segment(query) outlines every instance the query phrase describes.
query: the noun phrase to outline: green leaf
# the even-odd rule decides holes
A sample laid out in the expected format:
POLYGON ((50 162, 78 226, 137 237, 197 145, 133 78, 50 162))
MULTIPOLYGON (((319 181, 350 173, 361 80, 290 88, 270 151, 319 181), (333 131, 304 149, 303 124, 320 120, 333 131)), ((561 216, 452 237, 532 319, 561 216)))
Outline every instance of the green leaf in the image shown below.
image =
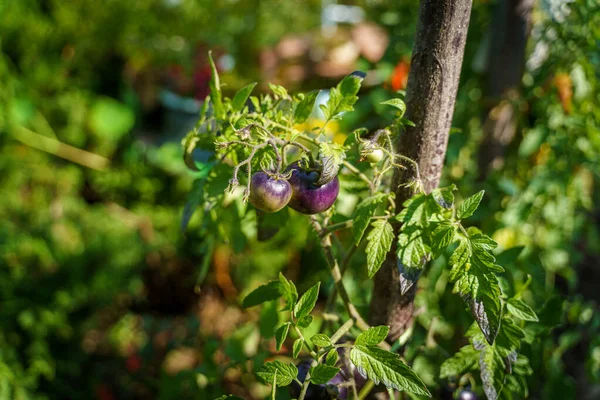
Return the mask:
POLYGON ((403 204, 403 210, 397 217, 398 220, 406 224, 424 227, 428 225, 432 215, 440 211, 440 205, 435 200, 432 195, 417 194, 403 204))
POLYGON ((354 243, 358 246, 366 229, 371 221, 371 218, 374 214, 377 208, 386 201, 389 195, 384 193, 379 193, 363 200, 356 208, 352 217, 353 223, 352 227, 354 243))
POLYGON ((507 305, 507 309, 511 314, 520 319, 526 321, 539 322, 538 318, 534 310, 528 305, 521 300, 512 298, 508 301, 507 305))
POLYGON ((276 349, 279 353, 285 340, 288 334, 291 323, 287 322, 282 325, 278 327, 275 333, 276 343, 276 349))
POLYGON ((350 351, 350 359, 362 375, 372 380, 377 384, 382 383, 387 387, 432 397, 422 381, 412 370, 408 365, 401 361, 399 355, 376 347, 370 347, 361 345, 357 345, 350 351))
POLYGON ((448 221, 443 221, 437 226, 433 232, 433 241, 432 245, 437 255, 438 254, 448 247, 453 240, 455 234, 456 228, 453 224, 448 221))
POLYGON ((454 196, 453 192, 458 188, 453 184, 444 188, 440 188, 434 189, 431 193, 432 196, 439 205, 444 208, 449 210, 453 208, 454 202, 454 196))
POLYGON ((102 140, 107 141, 115 142, 119 140, 133 128, 135 121, 135 115, 133 110, 125 104, 111 98, 105 97, 101 97, 95 101, 89 112, 89 126, 91 130, 99 136, 102 136, 102 140))
POLYGON ((331 340, 327 335, 323 334, 316 334, 310 338, 311 342, 315 345, 321 348, 325 348, 331 346, 332 346, 332 344, 331 340))
POLYGON ((242 303, 242 308, 247 308, 255 306, 263 303, 267 301, 275 300, 281 297, 281 283, 277 281, 273 281, 260 286, 247 295, 244 299, 242 303))
POLYGON ((355 345, 374 346, 378 344, 383 341, 387 337, 389 330, 389 326, 385 326, 381 326, 371 327, 365 331, 360 333, 356 339, 355 345))
POLYGON ((340 368, 322 364, 317 365, 310 368, 310 382, 317 385, 326 383, 338 374, 340 370, 340 368))
POLYGON ((406 106, 403 100, 398 98, 394 98, 389 100, 381 102, 380 104, 387 105, 394 107, 399 110, 397 117, 397 118, 401 118, 403 117, 406 110, 406 106))
POLYGON ((297 326, 300 328, 305 329, 309 327, 313 320, 313 316, 311 315, 306 315, 298 320, 297 322, 297 326))
POLYGON ((319 92, 317 91, 308 92, 296 107, 294 111, 294 121, 296 124, 300 124, 306 121, 312 112, 314 104, 319 92))
POLYGON ((334 143, 323 142, 319 144, 319 156, 323 164, 321 174, 315 185, 318 186, 324 185, 332 181, 337 175, 341 165, 344 161, 346 156, 344 146, 334 143))
POLYGON ((281 294, 285 300, 286 304, 285 310, 291 311, 298 298, 297 290, 293 282, 284 277, 282 273, 279 273, 280 291, 281 294))
POLYGON ((232 111, 237 112, 242 111, 252 91, 257 84, 256 82, 248 85, 238 91, 234 97, 232 103, 232 111))
POLYGON ((440 378, 444 379, 459 376, 471 369, 476 365, 479 357, 478 351, 470 344, 465 346, 464 346, 453 356, 442 363, 440 371, 440 378))
POLYGON ((335 366, 339 358, 339 355, 337 349, 334 348, 329 351, 326 356, 326 364, 331 366, 335 366))
POLYGON ((214 61, 212 57, 212 52, 210 51, 208 52, 211 71, 211 78, 209 82, 210 94, 213 105, 213 109, 215 117, 219 120, 223 119, 225 115, 224 107, 222 101, 222 97, 219 78, 217 70, 214 61))
POLYGON ((336 87, 331 89, 329 94, 329 98, 326 104, 319 105, 327 121, 339 118, 341 113, 353 110, 353 106, 358 99, 356 95, 358 93, 363 77, 352 74, 350 74, 343 79, 336 87))
POLYGON ((200 204, 204 199, 204 179, 196 179, 193 184, 193 186, 183 210, 181 224, 181 230, 185 231, 193 215, 200 204))
POLYGON ((303 341, 301 338, 294 340, 293 349, 293 354, 292 352, 293 358, 297 358, 301 351, 303 346, 303 341))
POLYGON ((397 254, 400 261, 403 265, 413 268, 421 269, 431 256, 429 247, 424 243, 423 236, 423 232, 417 225, 406 225, 405 223, 398 237, 398 243, 397 254))
POLYGON ((470 217, 477 209, 482 199, 485 192, 484 190, 479 191, 479 192, 463 201, 459 207, 457 214, 457 219, 462 219, 470 217))
POLYGON ((377 220, 372 223, 373 228, 367 237, 367 243, 366 250, 368 274, 369 278, 372 278, 379 269, 391 247, 394 236, 393 229, 390 223, 386 220, 377 220))
POLYGON ((270 83, 269 82, 269 87, 271 90, 276 96, 277 97, 282 98, 284 99, 289 97, 287 90, 282 86, 270 83))
POLYGON ((320 286, 320 282, 319 282, 306 291, 298 301, 294 307, 294 314, 297 319, 301 319, 306 316, 308 316, 313 309, 316 303, 318 296, 320 286))
POLYGON ((485 250, 492 250, 496 248, 497 244, 493 239, 486 235, 479 233, 477 233, 473 235, 470 235, 470 239, 473 244, 485 250))
POLYGON ((295 365, 291 363, 286 363, 276 360, 277 361, 268 362, 263 365, 256 374, 265 383, 272 383, 275 378, 276 380, 276 386, 287 386, 297 377, 298 371, 295 365))
POLYGON ((503 387, 505 374, 504 371, 504 363, 492 346, 485 346, 480 354, 479 361, 480 373, 484 391, 488 400, 496 400, 498 397, 503 387))

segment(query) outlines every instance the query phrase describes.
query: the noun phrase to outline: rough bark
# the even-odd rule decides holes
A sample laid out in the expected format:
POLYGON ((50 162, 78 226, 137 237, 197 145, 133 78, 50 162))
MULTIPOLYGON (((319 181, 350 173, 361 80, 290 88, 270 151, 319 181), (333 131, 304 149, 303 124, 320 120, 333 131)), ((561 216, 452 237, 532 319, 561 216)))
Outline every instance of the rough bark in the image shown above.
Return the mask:
POLYGON ((530 17, 535 0, 502 0, 495 6, 493 22, 491 26, 491 38, 488 59, 488 84, 486 96, 491 101, 491 105, 486 111, 486 118, 483 126, 484 134, 479 160, 479 179, 483 180, 492 171, 503 167, 505 149, 514 137, 517 129, 515 103, 518 99, 519 93, 518 89, 522 79, 525 63, 525 51, 530 29, 530 17))
MULTIPOLYGON (((400 135, 396 145, 397 152, 414 160, 418 163, 425 191, 429 192, 437 187, 443 167, 463 58, 472 2, 468 0, 423 0, 420 4, 418 21, 406 94, 407 111, 405 116, 416 125, 412 128, 408 128, 400 135)), ((371 305, 371 325, 390 325, 389 341, 396 340, 405 330, 412 320, 415 285, 406 295, 401 295, 396 253, 394 247, 375 277, 375 287, 371 305)), ((396 169, 392 182, 392 187, 396 194, 397 211, 400 211, 403 202, 412 196, 412 192, 400 185, 415 177, 415 171, 410 168, 405 170, 396 169)))

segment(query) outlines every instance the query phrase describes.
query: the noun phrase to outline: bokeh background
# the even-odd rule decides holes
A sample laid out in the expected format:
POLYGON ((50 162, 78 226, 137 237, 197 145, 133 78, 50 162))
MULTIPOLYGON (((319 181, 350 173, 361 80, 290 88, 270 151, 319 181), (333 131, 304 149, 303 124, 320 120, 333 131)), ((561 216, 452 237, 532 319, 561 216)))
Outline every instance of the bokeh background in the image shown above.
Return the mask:
MULTIPOLYGON (((0 0, 0 399, 210 399, 229 392, 256 399, 268 396, 268 387, 256 381, 251 368, 275 352, 271 328, 256 321, 278 319, 274 305, 251 311, 239 309, 242 295, 283 270, 303 290, 320 278, 325 284, 321 298, 325 301, 331 284, 315 238, 303 218, 296 218, 272 241, 257 243, 255 221, 234 213, 216 216, 196 211, 184 233, 181 228, 182 212, 195 176, 183 165, 181 139, 197 120, 198 111, 208 91, 207 51, 212 49, 227 96, 254 80, 260 93, 268 90, 267 82, 281 84, 296 92, 329 87, 354 69, 369 71, 355 111, 338 124, 329 124, 329 134, 341 140, 355 127, 379 128, 390 120, 379 103, 406 86, 418 7, 417 0, 295 1, 266 0, 0 0), (215 240, 202 222, 218 217, 228 240, 215 240)), ((457 184, 464 195, 486 188, 486 197, 473 222, 497 239, 514 277, 533 276, 525 295, 550 330, 526 349, 531 362, 530 399, 599 398, 600 364, 600 192, 600 8, 596 0, 546 0, 532 1, 475 0, 443 181, 457 184), (529 3, 535 3, 529 16, 530 29, 519 35, 519 15, 529 3)), ((418 317, 407 356, 428 386, 442 394, 447 383, 437 379, 440 362, 459 347, 470 317, 455 299, 446 298, 447 275, 443 258, 420 283, 416 306, 429 310, 418 317)), ((349 271, 347 284, 358 305, 368 305, 370 288, 359 254, 349 271)))

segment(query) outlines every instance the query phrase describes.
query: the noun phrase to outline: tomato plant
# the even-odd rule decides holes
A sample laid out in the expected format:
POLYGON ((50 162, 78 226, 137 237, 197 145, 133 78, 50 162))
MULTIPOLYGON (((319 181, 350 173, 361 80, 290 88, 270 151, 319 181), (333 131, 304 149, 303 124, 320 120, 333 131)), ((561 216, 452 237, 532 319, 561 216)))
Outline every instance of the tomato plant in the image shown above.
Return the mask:
MULTIPOLYGON (((357 396, 364 396, 379 383, 390 389, 430 396, 427 385, 386 343, 389 326, 369 326, 350 297, 342 277, 354 249, 365 241, 367 277, 375 276, 395 241, 397 264, 403 292, 410 291, 427 263, 448 254, 449 280, 454 286, 452 291, 464 301, 476 321, 466 333, 469 343, 442 364, 441 377, 465 374, 478 358, 486 394, 495 399, 507 374, 528 375, 527 358, 517 353, 525 336, 520 321, 537 321, 536 313, 522 300, 519 292, 509 296, 504 293, 497 275, 505 271, 493 254, 497 243, 478 229, 465 224, 484 199, 484 190, 457 202, 455 196, 458 187, 451 185, 425 193, 416 162, 396 152, 392 144, 408 122, 403 117, 404 103, 400 97, 385 101, 395 115, 393 124, 370 133, 365 129, 357 129, 342 143, 333 142, 324 132, 326 125, 352 111, 364 76, 361 72, 350 74, 329 91, 329 99, 319 107, 324 117, 324 123, 314 131, 302 131, 299 127, 313 111, 317 92, 291 95, 282 86, 270 85, 271 94, 252 96, 253 83, 241 90, 231 99, 222 96, 218 74, 213 66, 210 94, 197 127, 183 141, 187 166, 203 176, 197 180, 199 192, 192 195, 191 204, 210 203, 217 214, 230 212, 220 207, 225 202, 249 200, 260 209, 266 208, 252 195, 259 176, 261 185, 272 180, 283 187, 288 181, 292 191, 288 206, 301 213, 317 234, 345 313, 335 314, 335 322, 316 332, 310 330, 321 284, 317 283, 300 295, 293 281, 280 274, 278 278, 258 287, 244 298, 242 305, 245 309, 270 302, 282 302, 284 319, 274 332, 279 352, 289 336, 295 336, 290 355, 295 358, 309 357, 308 371, 299 371, 295 363, 276 360, 267 362, 255 370, 258 377, 274 389, 295 383, 298 399, 305 399, 309 391, 327 393, 327 384, 351 391, 357 396), (387 185, 395 168, 416 170, 415 179, 401 183, 415 193, 396 214, 395 197, 387 185), (348 219, 336 212, 335 201, 340 190, 352 179, 357 204, 348 219), (370 383, 361 385, 352 377, 340 382, 339 373, 349 374, 343 358, 370 383), (198 148, 213 152, 207 163, 196 163, 192 153, 198 148), (342 230, 352 230, 347 244, 332 240, 342 230), (359 159, 375 151, 378 159, 367 167, 359 159), (226 175, 230 176, 226 190, 219 184, 226 175), (398 237, 394 233, 394 225, 399 226, 398 237), (340 251, 346 254, 343 260, 338 259, 340 251), (348 354, 338 357, 340 349, 348 354), (267 174, 277 174, 275 181, 267 174)), ((274 211, 284 205, 286 198, 268 211, 274 211)), ((244 208, 244 213, 256 213, 250 208, 244 208)), ((278 222, 285 225, 285 213, 278 222)))

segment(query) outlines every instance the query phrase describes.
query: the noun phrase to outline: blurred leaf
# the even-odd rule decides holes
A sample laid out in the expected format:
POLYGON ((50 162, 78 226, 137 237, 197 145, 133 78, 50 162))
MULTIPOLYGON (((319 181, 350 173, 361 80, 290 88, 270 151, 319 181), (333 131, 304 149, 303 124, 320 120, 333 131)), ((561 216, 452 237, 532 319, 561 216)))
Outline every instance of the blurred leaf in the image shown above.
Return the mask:
POLYGON ((339 355, 337 349, 333 348, 327 353, 326 358, 326 364, 331 366, 335 366, 339 358, 339 355))
POLYGON ((440 371, 440 378, 446 379, 452 377, 457 377, 467 372, 475 366, 479 358, 478 352, 471 344, 464 346, 453 356, 442 363, 440 371))
POLYGON ((93 105, 90 111, 89 120, 89 127, 98 135, 115 142, 120 139, 132 129, 135 123, 135 117, 134 113, 130 108, 116 100, 110 98, 100 97, 93 105))
POLYGON ((281 297, 281 283, 277 281, 272 281, 268 283, 260 286, 247 295, 244 299, 242 303, 242 308, 247 308, 255 306, 263 303, 267 301, 272 301, 277 299, 281 297))
POLYGON ((313 320, 313 316, 311 315, 306 315, 298 320, 297 323, 298 327, 304 329, 308 328, 311 324, 313 320))
POLYGON ((319 385, 320 384, 324 384, 328 382, 340 372, 340 368, 335 367, 323 364, 319 364, 310 368, 310 379, 311 383, 319 385))
POLYGON ((204 199, 204 179, 198 179, 194 181, 193 186, 183 210, 181 221, 181 230, 185 231, 188 225, 191 218, 200 204, 204 199))
POLYGON ((208 55, 211 71, 211 78, 209 83, 211 100, 212 100, 214 114, 217 120, 222 120, 225 116, 225 112, 224 107, 222 101, 222 97, 218 72, 215 65, 214 61, 212 57, 212 53, 213 52, 209 51, 208 55))
POLYGON ((507 305, 507 309, 511 314, 520 319, 527 321, 538 322, 538 318, 534 310, 521 300, 512 298, 508 301, 507 305))

